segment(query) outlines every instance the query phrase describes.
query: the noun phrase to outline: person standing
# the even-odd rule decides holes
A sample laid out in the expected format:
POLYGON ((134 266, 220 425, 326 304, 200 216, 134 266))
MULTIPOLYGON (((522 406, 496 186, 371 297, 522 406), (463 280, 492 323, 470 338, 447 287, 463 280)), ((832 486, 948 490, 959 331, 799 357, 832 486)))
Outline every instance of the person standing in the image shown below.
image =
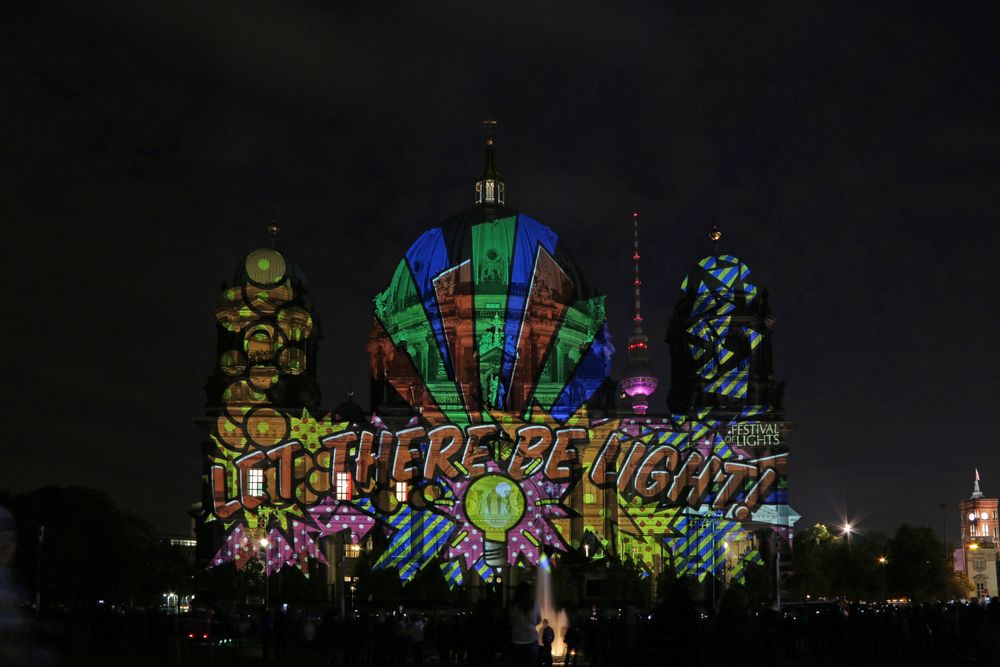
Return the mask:
POLYGON ((565 645, 565 657, 564 664, 571 667, 576 667, 579 655, 580 641, 580 631, 572 624, 565 629, 563 637, 565 645))
POLYGON ((541 620, 539 605, 534 601, 530 585, 526 582, 520 582, 517 587, 509 612, 509 621, 511 629, 512 657, 512 664, 516 667, 537 667, 538 657, 538 634, 537 627, 541 620))
POLYGON ((423 663, 423 651, 425 622, 421 614, 414 614, 408 627, 408 634, 413 661, 415 667, 422 667, 423 663))
POLYGON ((542 619, 541 642, 541 661, 540 663, 542 667, 552 667, 553 662, 552 649, 555 636, 554 630, 549 624, 548 619, 542 619))

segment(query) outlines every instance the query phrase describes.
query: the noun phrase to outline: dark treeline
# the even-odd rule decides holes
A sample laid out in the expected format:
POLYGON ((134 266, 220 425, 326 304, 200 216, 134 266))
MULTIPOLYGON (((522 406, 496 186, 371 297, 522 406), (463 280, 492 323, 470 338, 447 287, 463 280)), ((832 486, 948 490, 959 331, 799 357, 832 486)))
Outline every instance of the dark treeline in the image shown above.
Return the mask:
POLYGON ((157 604, 163 592, 191 587, 192 562, 184 558, 183 550, 157 538, 153 527, 146 521, 120 509, 104 491, 80 487, 46 487, 18 495, 0 495, 0 505, 6 506, 14 515, 17 528, 17 546, 13 566, 15 578, 33 601, 40 584, 43 605, 92 605, 103 599, 108 604, 144 605, 157 604), (44 525, 44 540, 38 539, 44 525))
POLYGON ((868 601, 905 598, 917 602, 960 599, 972 591, 968 580, 952 571, 950 553, 931 528, 902 525, 891 538, 881 534, 834 535, 825 525, 818 524, 796 534, 794 541, 793 573, 788 582, 793 597, 800 600, 838 597, 856 601, 868 601))

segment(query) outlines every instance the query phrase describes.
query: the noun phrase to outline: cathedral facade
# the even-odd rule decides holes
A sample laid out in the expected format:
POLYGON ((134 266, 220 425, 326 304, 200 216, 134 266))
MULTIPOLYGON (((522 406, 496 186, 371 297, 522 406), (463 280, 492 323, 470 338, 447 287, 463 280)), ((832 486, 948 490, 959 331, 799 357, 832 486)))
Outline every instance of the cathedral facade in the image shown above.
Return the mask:
POLYGON ((648 576, 671 570, 679 576, 740 582, 788 537, 797 516, 788 504, 788 432, 771 358, 772 323, 766 292, 754 283, 747 265, 733 255, 713 254, 697 262, 684 278, 667 336, 672 369, 670 389, 655 408, 657 380, 648 367, 648 354, 655 352, 641 328, 638 217, 633 215, 636 307, 626 372, 619 383, 611 379, 612 346, 603 295, 590 287, 558 233, 506 204, 505 183, 495 168, 493 137, 488 138, 483 174, 475 183, 475 207, 425 231, 412 243, 384 290, 375 293, 368 351, 371 375, 370 407, 344 406, 327 415, 320 411, 315 359, 320 327, 304 277, 284 252, 268 247, 247 255, 217 306, 218 362, 208 383, 204 444, 205 478, 200 548, 211 564, 263 562, 266 573, 319 561, 333 571, 361 549, 376 549, 375 569, 394 569, 405 584, 426 567, 437 568, 451 587, 506 581, 511 571, 555 564, 568 551, 629 562, 648 576))

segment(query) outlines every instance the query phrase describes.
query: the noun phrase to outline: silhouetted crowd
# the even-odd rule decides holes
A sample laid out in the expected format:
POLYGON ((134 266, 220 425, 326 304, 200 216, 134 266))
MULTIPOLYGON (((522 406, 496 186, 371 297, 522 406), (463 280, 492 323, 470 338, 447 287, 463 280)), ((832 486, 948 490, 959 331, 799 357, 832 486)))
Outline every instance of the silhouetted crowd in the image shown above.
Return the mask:
MULTIPOLYGON (((568 610, 569 626, 549 628, 549 640, 559 637, 553 663, 594 666, 676 664, 693 667, 732 663, 743 666, 906 665, 1000 665, 1000 601, 990 604, 877 605, 803 604, 785 606, 782 611, 752 609, 723 601, 717 615, 690 601, 668 601, 652 609, 583 607, 568 610)), ((40 640, 21 644, 50 650, 56 665, 118 664, 126 656, 141 656, 145 665, 229 665, 279 664, 420 667, 424 665, 495 667, 517 664, 506 611, 483 601, 466 609, 371 609, 341 617, 334 612, 230 607, 169 617, 160 610, 140 610, 106 606, 84 610, 52 610, 40 621, 24 620, 45 629, 40 640)), ((547 665, 544 625, 539 634, 538 666, 547 665)), ((0 664, 37 664, 29 661, 0 664)))
MULTIPOLYGON (((563 640, 555 664, 603 666, 674 663, 692 667, 732 662, 742 665, 941 665, 1000 664, 1000 602, 988 606, 960 603, 945 605, 796 605, 779 612, 772 609, 759 611, 724 605, 716 616, 690 602, 668 602, 648 611, 591 608, 570 613, 570 626, 550 629, 563 640)), ((449 666, 469 665, 488 667, 514 664, 509 631, 504 612, 481 603, 471 609, 424 613, 402 610, 363 612, 342 620, 332 615, 323 618, 314 640, 327 665, 421 665, 425 662, 449 666)), ((547 663, 544 649, 538 654, 539 666, 547 663)))

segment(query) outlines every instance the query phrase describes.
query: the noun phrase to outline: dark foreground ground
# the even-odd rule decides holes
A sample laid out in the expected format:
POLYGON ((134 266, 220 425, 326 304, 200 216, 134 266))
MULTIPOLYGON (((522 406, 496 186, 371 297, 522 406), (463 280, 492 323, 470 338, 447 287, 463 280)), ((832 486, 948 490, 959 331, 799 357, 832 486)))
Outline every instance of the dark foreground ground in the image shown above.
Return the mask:
MULTIPOLYGON (((85 665, 216 666, 295 665, 300 666, 351 665, 450 665, 501 666, 510 664, 506 651, 506 629, 501 611, 483 608, 470 612, 375 612, 344 620, 301 613, 266 614, 238 613, 225 620, 205 616, 173 617, 151 612, 102 609, 71 613, 31 623, 19 640, 0 648, 0 665, 85 665)), ((1000 665, 1000 605, 898 606, 858 606, 816 605, 777 612, 722 612, 714 619, 691 605, 666 605, 648 611, 596 610, 574 619, 578 641, 578 665, 680 664, 692 667, 725 664, 756 666, 895 665, 1000 665)))

